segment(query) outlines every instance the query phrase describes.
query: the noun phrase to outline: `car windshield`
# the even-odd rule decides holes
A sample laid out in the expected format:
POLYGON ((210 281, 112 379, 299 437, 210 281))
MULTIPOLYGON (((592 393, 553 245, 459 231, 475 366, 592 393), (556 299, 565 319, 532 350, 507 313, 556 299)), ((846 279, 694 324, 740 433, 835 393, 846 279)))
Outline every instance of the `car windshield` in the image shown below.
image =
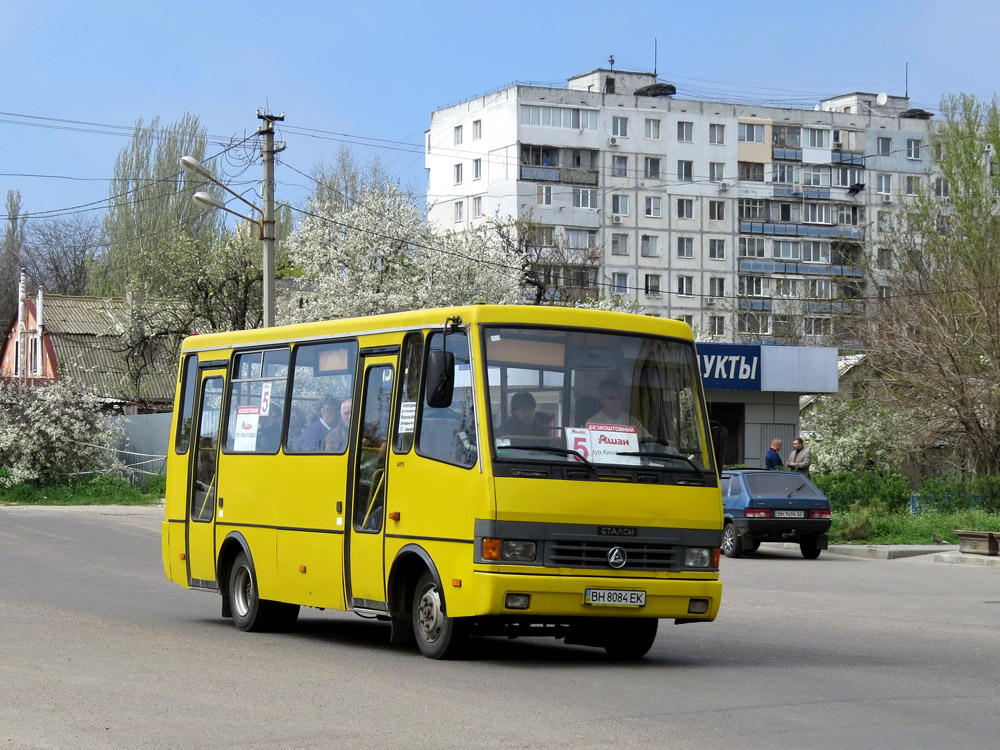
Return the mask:
POLYGON ((774 471, 743 475, 751 497, 772 497, 776 496, 822 498, 822 493, 808 480, 801 474, 797 472, 774 471))
POLYGON ((660 337, 536 327, 485 327, 484 332, 491 430, 496 459, 600 464, 631 465, 692 472, 714 469, 699 387, 700 379, 692 342, 660 337))

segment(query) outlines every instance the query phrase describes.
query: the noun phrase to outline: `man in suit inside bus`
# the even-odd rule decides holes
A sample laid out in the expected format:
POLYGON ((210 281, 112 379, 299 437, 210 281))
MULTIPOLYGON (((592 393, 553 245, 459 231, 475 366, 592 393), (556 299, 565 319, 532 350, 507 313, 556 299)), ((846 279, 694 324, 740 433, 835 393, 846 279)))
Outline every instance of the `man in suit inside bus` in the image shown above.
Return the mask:
POLYGON ((300 434, 295 448, 301 452, 324 452, 325 439, 336 423, 336 413, 337 405, 336 400, 328 396, 321 401, 319 409, 319 418, 304 428, 300 434))

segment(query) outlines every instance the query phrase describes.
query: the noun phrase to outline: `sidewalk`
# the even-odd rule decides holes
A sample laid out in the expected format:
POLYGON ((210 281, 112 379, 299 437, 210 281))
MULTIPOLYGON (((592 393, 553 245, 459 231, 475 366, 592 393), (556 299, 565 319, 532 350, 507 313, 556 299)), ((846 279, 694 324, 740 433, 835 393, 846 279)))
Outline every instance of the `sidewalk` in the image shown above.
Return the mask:
POLYGON ((984 567, 1000 567, 1000 556, 991 556, 959 552, 959 545, 831 545, 828 550, 829 554, 834 554, 872 559, 887 560, 926 555, 934 555, 934 562, 953 564, 960 564, 984 567))

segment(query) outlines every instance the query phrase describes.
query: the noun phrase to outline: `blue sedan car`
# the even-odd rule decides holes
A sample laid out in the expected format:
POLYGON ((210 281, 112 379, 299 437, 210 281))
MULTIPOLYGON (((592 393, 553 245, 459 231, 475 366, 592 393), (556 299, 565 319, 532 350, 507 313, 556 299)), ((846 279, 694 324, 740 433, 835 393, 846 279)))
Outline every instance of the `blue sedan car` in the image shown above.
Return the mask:
POLYGON ((722 472, 722 490, 725 524, 723 532, 722 549, 727 557, 734 558, 757 550, 761 542, 798 542, 803 556, 808 559, 816 559, 828 545, 826 533, 831 525, 831 511, 828 499, 806 476, 798 472, 757 470, 735 470, 722 472))

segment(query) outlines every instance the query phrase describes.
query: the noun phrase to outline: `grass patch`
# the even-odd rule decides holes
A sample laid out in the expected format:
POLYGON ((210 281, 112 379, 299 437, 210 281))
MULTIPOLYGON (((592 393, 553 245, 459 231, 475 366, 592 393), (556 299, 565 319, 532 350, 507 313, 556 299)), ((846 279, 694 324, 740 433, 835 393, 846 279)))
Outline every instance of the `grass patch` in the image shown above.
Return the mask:
POLYGON ((10 488, 0 487, 0 502, 8 504, 58 505, 154 505, 163 497, 164 478, 154 477, 142 488, 133 487, 129 483, 118 477, 99 475, 67 484, 43 486, 33 483, 23 483, 10 488))
POLYGON ((934 544, 935 535, 952 544, 958 544, 958 538, 954 530, 1000 531, 1000 514, 971 509, 949 512, 927 511, 914 515, 904 512, 881 512, 854 507, 850 511, 834 512, 829 537, 832 544, 904 544, 921 545, 934 544))

